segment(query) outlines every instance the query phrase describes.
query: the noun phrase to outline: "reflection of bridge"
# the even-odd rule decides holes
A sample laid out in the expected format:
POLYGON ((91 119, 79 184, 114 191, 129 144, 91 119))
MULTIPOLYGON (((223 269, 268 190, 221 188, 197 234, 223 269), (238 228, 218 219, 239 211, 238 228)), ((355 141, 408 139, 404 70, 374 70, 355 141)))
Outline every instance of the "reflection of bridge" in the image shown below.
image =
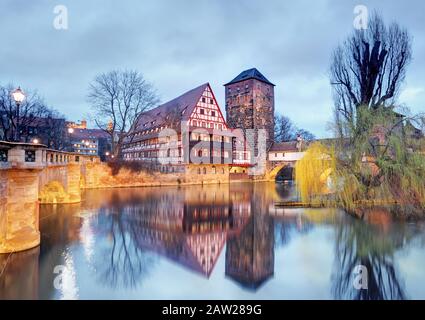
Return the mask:
POLYGON ((85 182, 86 164, 100 161, 97 156, 85 156, 78 154, 51 150, 42 145, 19 143, 0 142, 0 253, 24 250, 37 246, 40 242, 38 207, 38 203, 75 203, 81 200, 80 192, 81 184, 85 182))

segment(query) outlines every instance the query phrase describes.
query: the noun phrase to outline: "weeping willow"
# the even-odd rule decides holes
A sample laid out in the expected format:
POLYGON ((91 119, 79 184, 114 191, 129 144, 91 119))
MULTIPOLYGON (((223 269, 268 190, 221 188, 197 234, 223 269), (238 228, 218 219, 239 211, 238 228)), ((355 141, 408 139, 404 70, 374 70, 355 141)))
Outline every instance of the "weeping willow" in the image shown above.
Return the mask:
POLYGON ((344 128, 349 134, 330 141, 326 144, 317 142, 312 144, 306 151, 304 157, 296 164, 295 175, 298 191, 302 201, 308 204, 341 207, 349 211, 354 211, 361 206, 370 206, 387 205, 398 206, 398 214, 409 215, 425 215, 425 155, 423 147, 423 139, 412 139, 400 124, 400 117, 390 110, 385 109, 371 110, 359 108, 355 125, 349 124, 344 128))

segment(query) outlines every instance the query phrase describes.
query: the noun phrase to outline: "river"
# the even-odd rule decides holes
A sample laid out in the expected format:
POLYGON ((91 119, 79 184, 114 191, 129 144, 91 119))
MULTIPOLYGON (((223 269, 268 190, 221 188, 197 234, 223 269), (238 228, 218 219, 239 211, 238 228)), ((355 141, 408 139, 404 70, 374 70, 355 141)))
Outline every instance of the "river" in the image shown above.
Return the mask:
POLYGON ((296 199, 293 186, 273 183, 237 183, 217 185, 97 190, 86 190, 81 204, 63 205, 41 205, 40 213, 41 246, 24 252, 0 255, 0 299, 367 299, 425 299, 425 236, 423 223, 408 223, 393 221, 384 209, 376 209, 368 217, 367 221, 360 221, 337 209, 284 209, 273 206, 276 201, 296 199), (357 289, 358 276, 355 269, 362 265, 367 271, 367 280, 361 280, 368 289, 357 289))

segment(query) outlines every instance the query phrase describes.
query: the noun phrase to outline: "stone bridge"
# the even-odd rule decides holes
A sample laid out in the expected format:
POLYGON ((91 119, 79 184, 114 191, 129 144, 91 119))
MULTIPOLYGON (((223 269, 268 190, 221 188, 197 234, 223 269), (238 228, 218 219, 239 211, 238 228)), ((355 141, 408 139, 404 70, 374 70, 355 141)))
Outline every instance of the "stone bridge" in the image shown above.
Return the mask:
POLYGON ((291 152, 269 152, 269 158, 267 162, 266 171, 267 171, 266 178, 269 181, 275 181, 277 177, 283 170, 288 168, 293 169, 295 168, 295 163, 299 160, 304 156, 304 152, 293 151, 291 152))
POLYGON ((39 203, 73 203, 81 201, 81 188, 85 183, 88 164, 100 162, 98 156, 88 156, 74 153, 51 150, 44 145, 2 142, 0 140, 0 253, 4 253, 25 250, 36 246, 40 243, 39 220, 39 203))

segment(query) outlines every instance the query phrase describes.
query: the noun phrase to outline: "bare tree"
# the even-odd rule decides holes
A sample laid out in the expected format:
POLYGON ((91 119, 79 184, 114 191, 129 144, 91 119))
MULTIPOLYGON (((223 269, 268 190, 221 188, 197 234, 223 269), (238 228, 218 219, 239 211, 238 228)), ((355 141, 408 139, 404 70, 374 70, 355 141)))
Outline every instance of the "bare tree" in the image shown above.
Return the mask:
POLYGON ((298 129, 296 134, 301 136, 302 137, 304 141, 312 141, 316 139, 315 135, 309 131, 304 129, 298 129))
POLYGON ((21 133, 22 129, 33 125, 36 119, 43 116, 48 109, 42 100, 36 92, 26 92, 28 97, 20 104, 19 109, 11 96, 11 92, 16 88, 14 85, 10 84, 5 86, 0 86, 0 140, 11 141, 16 140, 20 141, 25 138, 21 133))
POLYGON ((296 129, 292 122, 288 117, 279 114, 275 114, 275 142, 280 142, 287 141, 295 139, 296 133, 296 129))
POLYGON ((88 100, 91 105, 93 118, 98 127, 103 130, 111 136, 113 154, 117 155, 120 152, 122 143, 127 132, 134 122, 139 114, 150 109, 156 105, 159 101, 157 94, 151 83, 144 79, 143 75, 136 71, 123 71, 115 70, 107 73, 103 73, 95 77, 89 88, 88 100))
POLYGON ((43 131, 41 135, 42 141, 50 148, 57 150, 66 150, 70 148, 70 140, 68 134, 67 134, 65 117, 56 110, 48 108, 45 113, 44 118, 44 122, 43 131))
POLYGON ((297 135, 301 135, 305 141, 311 141, 315 139, 315 136, 310 132, 304 129, 299 128, 293 124, 293 123, 288 117, 278 114, 275 117, 275 142, 281 142, 295 140, 297 135))
POLYGON ((386 26, 381 16, 376 13, 370 18, 367 30, 357 30, 341 45, 334 51, 330 71, 330 75, 334 96, 337 120, 342 119, 353 123, 356 110, 359 106, 366 106, 372 109, 376 109, 380 106, 392 106, 399 92, 400 85, 404 79, 407 66, 411 59, 412 54, 411 45, 411 38, 407 30, 402 28, 396 23, 386 26))

